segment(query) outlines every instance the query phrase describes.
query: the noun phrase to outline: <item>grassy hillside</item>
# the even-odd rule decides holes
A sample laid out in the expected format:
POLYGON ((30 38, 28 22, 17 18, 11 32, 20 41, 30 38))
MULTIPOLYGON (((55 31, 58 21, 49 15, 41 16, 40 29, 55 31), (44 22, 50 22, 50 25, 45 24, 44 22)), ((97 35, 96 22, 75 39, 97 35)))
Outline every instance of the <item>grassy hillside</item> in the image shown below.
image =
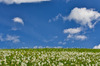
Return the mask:
POLYGON ((4 66, 8 65, 13 66, 90 66, 88 65, 93 66, 97 66, 95 65, 99 66, 100 64, 100 49, 73 49, 75 48, 71 49, 57 49, 51 48, 49 49, 45 48, 43 49, 1 49, 0 52, 0 66, 4 66))

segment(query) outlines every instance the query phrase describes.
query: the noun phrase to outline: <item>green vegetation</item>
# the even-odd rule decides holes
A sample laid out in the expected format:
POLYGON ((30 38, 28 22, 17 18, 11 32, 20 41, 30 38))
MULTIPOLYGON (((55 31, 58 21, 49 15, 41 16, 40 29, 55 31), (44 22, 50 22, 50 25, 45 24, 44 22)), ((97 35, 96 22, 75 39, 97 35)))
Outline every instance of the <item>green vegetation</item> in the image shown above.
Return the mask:
POLYGON ((52 48, 48 49, 50 48, 46 48, 42 49, 1 49, 0 52, 0 66, 99 66, 100 64, 100 49, 73 49, 75 48, 71 49, 65 49, 59 48, 61 49, 52 48))

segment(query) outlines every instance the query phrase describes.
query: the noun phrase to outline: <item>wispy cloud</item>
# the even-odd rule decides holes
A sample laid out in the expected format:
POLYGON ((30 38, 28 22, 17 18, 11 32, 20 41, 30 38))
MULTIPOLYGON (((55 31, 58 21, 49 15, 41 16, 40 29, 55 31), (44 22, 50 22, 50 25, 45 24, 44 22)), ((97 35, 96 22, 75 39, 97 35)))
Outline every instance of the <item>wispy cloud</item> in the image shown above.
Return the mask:
POLYGON ((0 34, 0 41, 4 41, 3 36, 4 35, 0 34))
POLYGON ((50 21, 47 22, 54 22, 60 19, 62 19, 64 22, 65 17, 60 13, 58 15, 48 20, 50 21))
POLYGON ((28 3, 36 3, 46 1, 51 1, 49 0, 0 0, 0 2, 8 4, 14 4, 15 2, 15 4, 28 3))
POLYGON ((59 43, 57 44, 64 45, 67 43, 65 42, 60 41, 61 42, 57 42, 59 43))
POLYGON ((20 36, 16 36, 8 35, 7 34, 6 41, 13 41, 11 42, 16 43, 20 42, 19 37, 20 36))
POLYGON ((43 40, 43 42, 48 43, 48 42, 52 42, 58 38, 58 36, 54 36, 54 37, 48 40, 44 39, 46 40, 43 40))
POLYGON ((0 41, 2 42, 9 41, 13 43, 19 43, 20 41, 19 37, 20 38, 19 36, 13 36, 8 34, 8 35, 5 36, 7 37, 3 37, 3 35, 0 35, 0 41))

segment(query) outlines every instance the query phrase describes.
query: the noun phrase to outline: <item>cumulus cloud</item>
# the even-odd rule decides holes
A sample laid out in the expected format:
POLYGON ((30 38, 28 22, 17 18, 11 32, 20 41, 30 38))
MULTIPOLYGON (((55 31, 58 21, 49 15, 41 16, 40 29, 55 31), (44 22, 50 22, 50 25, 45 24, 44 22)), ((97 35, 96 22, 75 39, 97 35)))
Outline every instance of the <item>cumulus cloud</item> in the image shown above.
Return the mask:
POLYGON ((68 28, 70 29, 66 29, 65 28, 64 33, 75 34, 81 32, 83 30, 80 28, 68 28))
MULTIPOLYGON (((81 27, 85 26, 86 28, 86 26, 90 28, 94 28, 94 26, 98 23, 96 22, 100 21, 100 13, 92 9, 82 8, 77 8, 77 7, 73 9, 69 15, 70 16, 65 17, 67 16, 64 17, 64 15, 62 18, 64 21, 69 20, 74 20, 76 23, 81 25, 81 27)), ((68 28, 70 29, 66 29, 65 28, 64 33, 67 33, 69 35, 67 37, 68 39, 71 38, 78 40, 84 40, 88 38, 84 35, 80 35, 80 32, 83 31, 81 28, 68 28)), ((84 29, 84 28, 83 27, 83 29, 84 29)))
POLYGON ((59 13, 55 18, 51 19, 49 19, 49 22, 54 21, 55 21, 61 18, 63 21, 70 20, 75 20, 76 23, 81 25, 82 26, 88 26, 90 28, 94 28, 94 26, 98 23, 96 22, 100 21, 100 13, 99 12, 94 10, 94 9, 80 8, 77 7, 73 9, 69 15, 70 16, 63 16, 63 15, 59 13))
POLYGON ((0 0, 0 2, 2 2, 8 4, 14 4, 15 2, 15 4, 28 3, 34 3, 46 1, 51 1, 49 0, 0 0))
MULTIPOLYGON (((58 14, 55 18, 49 20, 49 22, 59 20, 61 18, 63 21, 70 20, 70 21, 73 20, 78 24, 80 24, 80 28, 72 28, 64 29, 63 33, 64 32, 66 34, 68 34, 67 38, 70 39, 68 38, 73 38, 79 40, 83 40, 87 39, 87 36, 79 34, 86 31, 84 31, 85 29, 85 28, 89 27, 90 29, 94 28, 98 21, 99 23, 100 19, 100 13, 99 12, 94 10, 95 9, 88 9, 84 7, 85 8, 81 8, 75 7, 77 8, 72 9, 71 14, 70 12, 69 16, 63 16, 62 14, 58 14)), ((69 1, 71 0, 67 0, 65 1, 69 1)))
POLYGON ((93 49, 100 49, 100 43, 98 46, 94 46, 93 49))
POLYGON ((14 22, 19 23, 24 25, 23 19, 19 17, 15 17, 13 20, 14 22))
POLYGON ((100 13, 96 11, 92 10, 94 9, 81 8, 77 8, 77 7, 73 9, 68 17, 65 17, 64 21, 65 20, 75 20, 76 22, 77 23, 83 26, 88 26, 89 28, 93 28, 95 25, 100 19, 99 20, 100 16, 100 13), (93 22, 94 21, 96 22, 93 22))
POLYGON ((11 42, 16 43, 20 42, 19 37, 20 36, 16 36, 8 35, 7 34, 6 41, 13 41, 11 42))

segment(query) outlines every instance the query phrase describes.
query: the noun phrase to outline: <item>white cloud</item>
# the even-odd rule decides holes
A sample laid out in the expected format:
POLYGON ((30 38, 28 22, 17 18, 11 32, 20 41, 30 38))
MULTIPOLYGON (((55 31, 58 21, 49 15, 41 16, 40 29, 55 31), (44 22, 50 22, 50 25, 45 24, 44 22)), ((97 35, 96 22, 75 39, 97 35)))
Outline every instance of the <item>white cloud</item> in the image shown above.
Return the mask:
POLYGON ((74 34, 79 33, 83 30, 80 28, 68 28, 70 29, 66 29, 65 28, 64 33, 74 34))
POLYGON ((0 2, 2 2, 8 4, 14 4, 15 2, 15 4, 28 3, 34 3, 46 1, 51 1, 49 0, 0 0, 0 2))
POLYGON ((100 17, 100 13, 96 11, 92 10, 94 9, 81 8, 77 8, 77 7, 73 9, 68 17, 65 17, 64 20, 74 20, 79 24, 83 25, 84 26, 88 26, 89 28, 93 28, 97 22, 98 22, 100 17), (92 22, 95 21, 94 23, 92 22))
MULTIPOLYGON (((94 10, 94 9, 81 8, 77 8, 77 7, 73 9, 69 15, 70 16, 63 16, 63 15, 59 13, 55 18, 51 19, 49 19, 49 22, 54 21, 55 21, 61 18, 63 21, 70 20, 76 20, 74 21, 82 26, 88 26, 90 28, 94 28, 94 26, 98 23, 96 22, 100 21, 100 13, 99 12, 94 10)), ((68 0, 68 1, 69 1, 70 0, 68 0)))
POLYGON ((20 36, 15 36, 7 35, 5 41, 13 41, 11 42, 16 43, 20 42, 19 37, 20 36))
POLYGON ((23 19, 19 17, 15 17, 13 20, 14 22, 19 23, 24 25, 23 19))
POLYGON ((3 35, 1 33, 0 38, 1 43, 2 42, 6 41, 10 41, 14 43, 16 43, 20 42, 20 38, 19 40, 20 37, 18 36, 6 35, 7 36, 3 38, 3 35))
POLYGON ((82 28, 68 28, 70 29, 66 29, 65 28, 64 33, 67 33, 68 34, 67 39, 72 39, 70 38, 74 39, 79 40, 84 40, 88 38, 84 35, 78 35, 82 30, 82 28))
POLYGON ((74 37, 78 40, 84 40, 88 38, 84 35, 77 35, 74 37))
POLYGON ((80 40, 86 40, 88 38, 84 35, 73 35, 69 34, 67 37, 67 39, 71 39, 80 40))
POLYGON ((94 46, 93 49, 100 49, 100 43, 98 46, 94 46))
MULTIPOLYGON (((89 27, 90 29, 94 28, 94 27, 97 23, 98 22, 100 21, 100 13, 99 12, 94 10, 94 9, 81 8, 77 8, 77 7, 73 9, 69 15, 70 16, 63 16, 63 15, 59 13, 55 18, 49 20, 49 22, 59 20, 60 18, 64 21, 69 20, 76 20, 74 21, 78 24, 80 24, 80 28, 72 28, 64 29, 63 33, 64 32, 66 34, 68 34, 67 38, 70 39, 72 38, 78 40, 83 40, 87 39, 87 36, 83 35, 80 35, 80 31, 82 34, 82 32, 86 32, 84 31, 86 27, 89 27)), ((67 0, 65 1, 69 1, 71 0, 67 0)))

